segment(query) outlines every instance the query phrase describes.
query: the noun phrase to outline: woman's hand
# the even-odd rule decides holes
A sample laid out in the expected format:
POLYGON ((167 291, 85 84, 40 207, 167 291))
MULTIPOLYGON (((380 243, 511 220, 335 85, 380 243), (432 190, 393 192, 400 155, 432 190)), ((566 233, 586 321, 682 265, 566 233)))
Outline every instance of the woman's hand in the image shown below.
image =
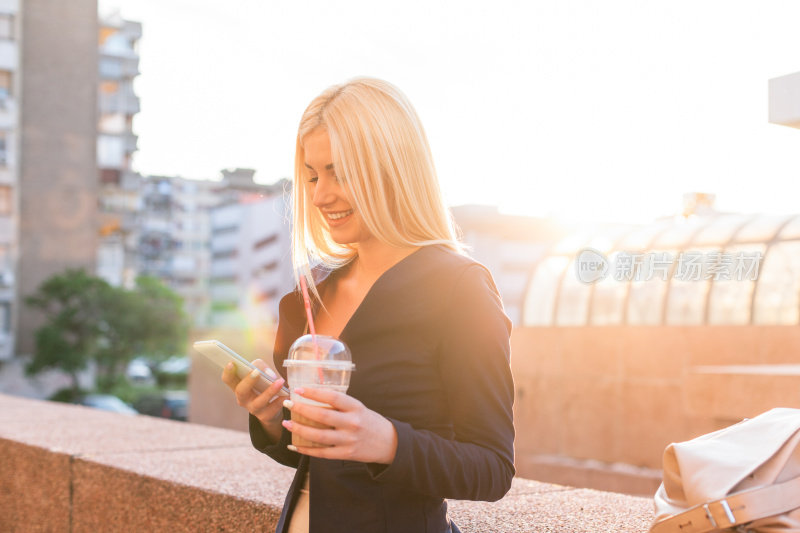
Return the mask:
POLYGON ((391 464, 394 459, 397 447, 397 434, 393 424, 383 416, 367 408, 359 401, 343 393, 327 389, 297 388, 292 392, 303 397, 331 405, 333 409, 288 400, 283 403, 292 412, 329 427, 333 429, 317 429, 287 420, 282 421, 283 426, 294 434, 314 442, 329 445, 326 447, 294 447, 290 448, 306 455, 323 458, 356 461, 367 463, 391 464))
POLYGON ((252 388, 257 383, 260 374, 255 370, 240 380, 237 375, 233 363, 229 363, 224 369, 222 375, 222 381, 234 391, 238 405, 244 407, 260 421, 264 429, 273 441, 277 442, 280 438, 282 430, 280 423, 283 418, 282 413, 282 403, 286 396, 278 396, 285 380, 276 376, 263 360, 255 359, 252 364, 276 380, 270 386, 260 394, 252 388))

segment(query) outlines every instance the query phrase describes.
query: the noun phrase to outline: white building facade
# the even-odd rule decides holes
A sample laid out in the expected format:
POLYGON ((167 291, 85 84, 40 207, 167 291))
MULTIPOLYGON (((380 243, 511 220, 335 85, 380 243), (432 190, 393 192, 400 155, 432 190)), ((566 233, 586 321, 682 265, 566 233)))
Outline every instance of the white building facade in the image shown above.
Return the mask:
POLYGON ((148 176, 143 179, 141 192, 142 204, 137 227, 138 240, 137 272, 160 279, 183 298, 185 310, 195 325, 206 323, 209 306, 208 280, 210 270, 210 210, 224 198, 224 186, 220 181, 193 180, 176 177, 148 176))
POLYGON ((19 197, 18 183, 19 175, 17 149, 19 130, 19 115, 18 96, 20 92, 19 71, 19 48, 18 39, 20 31, 19 14, 19 6, 17 0, 2 0, 0 4, 0 361, 10 359, 14 353, 14 315, 12 311, 17 305, 15 290, 15 271, 18 254, 18 235, 19 229, 17 216, 19 197))
POLYGON ((137 137, 133 132, 133 119, 140 109, 139 99, 133 89, 134 80, 139 74, 138 43, 142 35, 141 23, 124 20, 116 13, 100 19, 99 30, 98 89, 97 162, 100 186, 100 234, 97 253, 97 274, 113 285, 131 286, 137 274, 138 215, 142 207, 140 191, 141 183, 140 175, 132 171, 132 157, 137 148, 137 137))
POLYGON ((211 211, 211 270, 210 283, 211 311, 207 325, 217 327, 244 328, 252 326, 268 326, 277 324, 279 299, 294 286, 291 262, 290 226, 286 198, 278 189, 270 195, 255 195, 246 193, 219 206, 211 211))

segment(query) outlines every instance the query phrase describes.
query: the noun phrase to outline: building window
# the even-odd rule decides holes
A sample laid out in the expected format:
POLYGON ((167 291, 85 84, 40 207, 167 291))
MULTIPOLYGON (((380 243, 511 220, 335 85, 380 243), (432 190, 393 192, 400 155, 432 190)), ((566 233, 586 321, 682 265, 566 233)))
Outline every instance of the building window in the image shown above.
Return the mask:
POLYGON ((5 101, 11 96, 12 92, 12 72, 5 70, 0 70, 0 106, 5 105, 5 101))
POLYGON ((0 167, 6 167, 8 163, 7 134, 5 131, 0 131, 0 167))
POLYGON ((239 227, 238 225, 231 225, 227 226, 220 226, 212 229, 212 234, 217 235, 228 233, 234 233, 238 231, 239 227))
POLYGON ((112 134, 121 134, 126 132, 128 126, 125 115, 120 113, 103 113, 98 120, 98 128, 101 133, 112 134))
POLYGON ((124 157, 124 140, 120 137, 108 135, 99 135, 97 139, 97 163, 100 168, 122 168, 125 162, 124 157))
POLYGON ((0 302, 0 333, 8 335, 11 331, 11 306, 10 302, 3 301, 5 302, 0 302))
POLYGON ((12 213, 13 203, 13 196, 11 187, 3 184, 0 188, 0 215, 9 215, 12 213))
POLYGON ((9 284, 9 278, 13 277, 13 273, 10 270, 11 266, 10 245, 6 244, 0 244, 0 285, 4 284, 9 284))
POLYGON ((100 77, 104 79, 121 79, 123 75, 121 62, 112 58, 100 58, 98 65, 100 77))
POLYGON ((0 39, 5 40, 14 40, 14 16, 11 14, 4 13, 0 15, 0 39))
POLYGON ((278 290, 274 288, 268 291, 262 292, 256 295, 255 300, 260 303, 266 301, 274 300, 278 295, 278 290))
POLYGON ((273 234, 269 236, 260 240, 254 244, 253 248, 256 250, 268 245, 278 240, 278 234, 273 234))
POLYGON ((119 92, 120 84, 116 81, 102 81, 100 84, 100 89, 102 93, 107 94, 115 94, 119 92))
POLYGON ((277 261, 274 261, 267 263, 262 266, 258 269, 253 272, 253 276, 258 276, 260 273, 272 271, 277 269, 279 265, 277 261))
POLYGON ((227 259, 236 258, 238 255, 238 250, 233 249, 231 250, 225 250, 214 252, 212 255, 212 259, 227 259))
POLYGON ((213 276, 209 279, 211 284, 220 285, 224 285, 237 282, 237 275, 220 275, 218 276, 213 276))
POLYGON ((120 170, 116 169, 100 169, 100 182, 103 184, 108 184, 119 185, 120 183, 121 174, 120 170))

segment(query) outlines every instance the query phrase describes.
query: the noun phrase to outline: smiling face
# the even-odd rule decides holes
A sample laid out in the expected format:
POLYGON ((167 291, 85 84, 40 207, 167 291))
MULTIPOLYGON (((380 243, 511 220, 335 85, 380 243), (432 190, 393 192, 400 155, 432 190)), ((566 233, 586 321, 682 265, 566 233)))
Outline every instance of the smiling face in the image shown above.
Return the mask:
POLYGON ((370 233, 366 230, 358 213, 354 208, 347 192, 342 186, 336 174, 331 153, 331 147, 328 133, 325 128, 319 127, 306 136, 303 142, 305 157, 304 162, 307 172, 305 187, 307 195, 311 202, 320 212, 327 225, 332 238, 338 244, 353 244, 363 242, 371 237, 370 233))

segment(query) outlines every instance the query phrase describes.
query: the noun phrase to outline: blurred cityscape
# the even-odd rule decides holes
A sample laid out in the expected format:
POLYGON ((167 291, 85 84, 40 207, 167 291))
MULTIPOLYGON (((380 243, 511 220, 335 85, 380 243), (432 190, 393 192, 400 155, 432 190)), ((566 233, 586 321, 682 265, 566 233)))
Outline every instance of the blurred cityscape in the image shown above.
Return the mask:
MULTIPOLYGON (((796 365, 800 316, 800 214, 718 212, 711 193, 687 193, 682 206, 677 198, 675 215, 644 225, 600 225, 576 228, 542 218, 505 215, 492 206, 453 206, 452 213, 473 256, 491 269, 515 327, 513 361, 517 387, 518 460, 521 474, 564 483, 643 493, 652 490, 664 444, 724 425, 774 404, 800 407, 800 365, 796 365), (576 260, 589 248, 614 269, 631 254, 662 258, 658 274, 643 278, 613 272, 589 284, 576 275, 576 260), (739 253, 758 253, 757 275, 740 281, 719 275, 719 265, 739 253), (699 279, 680 279, 678 257, 691 252, 708 254, 699 279)), ((47 278, 68 268, 82 268, 117 286, 131 286, 139 274, 155 276, 180 295, 193 327, 192 339, 217 333, 232 339, 275 328, 278 300, 292 288, 289 200, 291 184, 284 179, 268 184, 254 182, 255 169, 233 168, 204 180, 138 174, 131 166, 138 145, 132 122, 141 107, 133 85, 139 73, 138 41, 142 38, 142 24, 115 16, 98 19, 96 1, 72 0, 55 15, 45 1, 0 0, 0 392, 45 399, 65 384, 64 376, 25 377, 24 366, 34 350, 34 333, 42 319, 23 302, 47 278)), ((225 391, 209 392, 218 373, 199 371, 189 382, 192 421, 245 429, 233 406, 218 407, 225 391)), ((770 122, 800 129, 800 72, 770 80, 770 122)), ((258 348, 268 350, 270 335, 258 348)))

